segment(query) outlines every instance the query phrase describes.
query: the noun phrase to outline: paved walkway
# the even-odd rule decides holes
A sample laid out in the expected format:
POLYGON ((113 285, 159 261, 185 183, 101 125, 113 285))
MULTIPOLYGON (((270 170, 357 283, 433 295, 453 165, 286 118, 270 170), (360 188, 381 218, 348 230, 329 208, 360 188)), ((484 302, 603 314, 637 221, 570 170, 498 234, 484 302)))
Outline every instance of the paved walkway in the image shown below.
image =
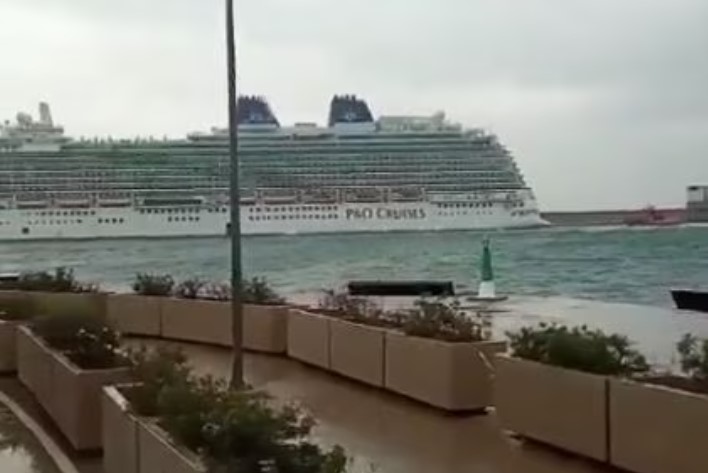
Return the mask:
MULTIPOLYGON (((367 387, 284 358, 245 354, 245 380, 254 387, 265 390, 281 402, 297 402, 310 411, 319 422, 314 434, 324 445, 341 444, 353 459, 351 473, 602 473, 614 470, 548 449, 512 440, 499 431, 494 415, 463 417, 451 416, 391 394, 367 387)), ((15 378, 0 378, 0 390, 13 399, 45 429, 72 459, 81 473, 102 473, 101 458, 76 456, 27 391, 15 378)), ((182 348, 197 372, 227 378, 230 371, 231 354, 228 350, 203 346, 157 341, 133 340, 129 344, 167 344, 182 348)))
MULTIPOLYGON (((262 388, 282 402, 296 401, 309 410, 320 423, 314 434, 325 444, 337 443, 342 445, 354 459, 353 473, 595 473, 613 470, 544 448, 511 440, 498 430, 494 415, 467 417, 447 416, 435 410, 405 400, 397 396, 366 387, 287 359, 247 354, 245 358, 246 382, 257 388, 262 388)), ((183 348, 197 372, 226 378, 230 370, 230 351, 202 346, 170 343, 183 348)))

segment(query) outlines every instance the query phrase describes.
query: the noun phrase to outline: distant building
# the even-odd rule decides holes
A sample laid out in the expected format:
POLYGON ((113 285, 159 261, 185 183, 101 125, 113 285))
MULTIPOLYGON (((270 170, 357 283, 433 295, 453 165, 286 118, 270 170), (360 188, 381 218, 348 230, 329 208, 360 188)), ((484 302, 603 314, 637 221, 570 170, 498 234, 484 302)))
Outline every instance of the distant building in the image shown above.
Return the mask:
POLYGON ((687 221, 692 222, 708 222, 708 186, 702 185, 704 186, 689 186, 687 189, 687 203, 686 207, 687 213, 687 221))

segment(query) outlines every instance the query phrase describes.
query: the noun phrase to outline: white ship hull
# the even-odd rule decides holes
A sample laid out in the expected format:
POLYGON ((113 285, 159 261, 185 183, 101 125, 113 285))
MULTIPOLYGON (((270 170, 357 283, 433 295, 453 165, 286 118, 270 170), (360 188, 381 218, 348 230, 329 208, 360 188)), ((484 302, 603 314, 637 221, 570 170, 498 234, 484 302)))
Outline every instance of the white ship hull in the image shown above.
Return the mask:
MULTIPOLYGON (((439 204, 427 202, 392 203, 376 203, 260 205, 244 205, 241 209, 242 234, 250 235, 409 231, 462 230, 535 227, 548 225, 539 215, 532 200, 521 208, 511 208, 500 202, 476 209, 473 204, 439 204)), ((228 234, 229 220, 229 207, 188 207, 142 208, 127 207, 123 208, 47 209, 0 209, 0 240, 87 239, 108 238, 224 236, 228 234)))

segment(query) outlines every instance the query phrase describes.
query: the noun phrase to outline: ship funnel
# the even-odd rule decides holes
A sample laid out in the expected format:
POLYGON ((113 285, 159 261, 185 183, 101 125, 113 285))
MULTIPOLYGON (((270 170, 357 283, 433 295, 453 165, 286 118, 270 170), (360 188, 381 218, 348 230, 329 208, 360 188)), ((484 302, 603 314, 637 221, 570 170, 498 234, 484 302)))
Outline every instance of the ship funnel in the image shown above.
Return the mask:
POLYGON ((53 126, 53 122, 50 107, 46 102, 41 102, 39 105, 40 123, 49 126, 53 126))

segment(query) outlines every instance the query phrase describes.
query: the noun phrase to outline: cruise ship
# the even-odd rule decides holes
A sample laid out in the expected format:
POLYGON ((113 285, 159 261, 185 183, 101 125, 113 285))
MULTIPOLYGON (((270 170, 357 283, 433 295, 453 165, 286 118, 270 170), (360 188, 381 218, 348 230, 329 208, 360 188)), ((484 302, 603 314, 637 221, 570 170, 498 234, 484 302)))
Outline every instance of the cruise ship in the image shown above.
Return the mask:
MULTIPOLYGON (((282 127, 266 99, 252 95, 238 98, 241 227, 244 235, 355 232, 456 230, 536 227, 548 224, 540 217, 533 191, 526 183, 509 151, 493 135, 480 129, 466 129, 448 121, 443 113, 427 116, 383 116, 375 119, 366 102, 350 94, 332 98, 327 127, 305 122, 282 127)), ((192 133, 181 139, 72 139, 54 122, 48 104, 41 103, 38 120, 25 113, 18 114, 16 123, 7 122, 0 127, 0 240, 73 239, 136 237, 224 236, 230 231, 228 129, 214 128, 208 133, 192 133)))

